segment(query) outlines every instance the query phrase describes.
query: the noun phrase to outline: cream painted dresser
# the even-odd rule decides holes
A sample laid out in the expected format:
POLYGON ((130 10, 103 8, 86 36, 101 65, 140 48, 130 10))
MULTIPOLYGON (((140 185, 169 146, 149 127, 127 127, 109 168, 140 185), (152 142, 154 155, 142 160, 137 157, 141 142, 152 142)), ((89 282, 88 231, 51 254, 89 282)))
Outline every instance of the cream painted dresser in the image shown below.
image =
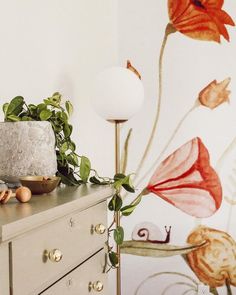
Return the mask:
POLYGON ((77 188, 71 187, 59 188, 50 194, 39 196, 33 196, 29 203, 21 204, 12 199, 8 204, 0 206, 0 295, 34 295, 38 294, 47 295, 93 295, 98 294, 107 295, 107 278, 103 271, 105 263, 105 256, 103 248, 107 237, 106 230, 107 219, 106 206, 106 199, 112 195, 111 187, 84 186, 77 188))

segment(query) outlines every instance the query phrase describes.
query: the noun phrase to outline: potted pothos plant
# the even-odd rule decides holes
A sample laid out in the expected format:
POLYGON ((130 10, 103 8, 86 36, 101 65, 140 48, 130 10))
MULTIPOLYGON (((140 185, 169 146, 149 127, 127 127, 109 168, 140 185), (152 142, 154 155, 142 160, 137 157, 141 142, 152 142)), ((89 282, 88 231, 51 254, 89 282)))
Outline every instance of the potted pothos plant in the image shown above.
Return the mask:
MULTIPOLYGON (((57 160, 57 170, 56 174, 61 177, 61 182, 70 186, 76 186, 90 182, 90 183, 98 185, 112 185, 114 188, 114 193, 108 205, 109 210, 114 212, 114 217, 116 212, 120 211, 122 215, 127 216, 131 214, 139 202, 137 202, 127 206, 123 206, 123 202, 120 193, 122 188, 129 192, 135 192, 131 179, 131 175, 119 174, 114 175, 114 177, 103 177, 98 174, 96 170, 92 168, 89 158, 77 153, 75 142, 71 139, 73 127, 69 122, 69 118, 73 112, 73 105, 69 100, 63 101, 60 93, 56 92, 52 96, 45 99, 40 104, 27 104, 25 100, 21 95, 14 98, 9 102, 5 103, 2 107, 4 114, 4 122, 43 121, 47 121, 51 124, 55 137, 55 149, 57 160)), ((110 245, 109 240, 112 232, 116 243, 120 245, 123 243, 124 235, 124 229, 120 226, 115 228, 115 222, 112 222, 108 230, 108 239, 107 244, 109 260, 108 264, 110 267, 108 269, 117 267, 118 261, 117 253, 113 251, 110 245)))

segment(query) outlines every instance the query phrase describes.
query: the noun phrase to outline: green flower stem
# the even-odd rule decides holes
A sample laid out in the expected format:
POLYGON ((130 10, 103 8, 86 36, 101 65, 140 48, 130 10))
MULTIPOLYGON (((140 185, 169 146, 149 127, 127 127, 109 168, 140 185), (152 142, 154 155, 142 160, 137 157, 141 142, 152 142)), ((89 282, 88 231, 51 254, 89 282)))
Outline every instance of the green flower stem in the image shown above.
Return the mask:
POLYGON ((148 281, 163 275, 170 275, 179 276, 189 280, 194 283, 192 284, 197 287, 198 283, 198 282, 194 280, 194 279, 189 276, 186 275, 178 272, 160 272, 149 276, 139 284, 134 294, 134 295, 138 295, 139 291, 144 284, 148 281))
POLYGON ((127 166, 128 158, 128 151, 129 143, 132 132, 132 128, 130 128, 126 138, 122 154, 121 159, 121 173, 125 174, 127 166))
POLYGON ((167 149, 170 145, 183 123, 186 119, 198 106, 197 102, 196 104, 187 111, 179 122, 175 129, 173 133, 164 147, 158 157, 149 169, 139 178, 135 184, 136 185, 138 186, 142 181, 144 179, 154 170, 157 165, 167 149))
POLYGON ((165 33, 160 52, 159 59, 159 75, 158 79, 159 81, 158 100, 156 115, 155 116, 153 125, 150 136, 143 155, 139 163, 135 175, 136 173, 136 178, 137 178, 142 167, 145 161, 148 154, 154 138, 156 131, 160 115, 161 106, 162 98, 162 84, 163 60, 164 53, 168 38, 168 36, 172 33, 176 32, 176 29, 169 23, 166 28, 165 33))
MULTIPOLYGON (((220 173, 223 166, 225 157, 229 154, 235 149, 236 143, 236 138, 233 139, 233 140, 222 154, 220 158, 217 162, 216 166, 216 170, 219 174, 220 173)), ((236 198, 233 196, 227 197, 229 196, 224 196, 225 201, 229 204, 229 213, 227 217, 227 222, 226 231, 228 232, 230 231, 230 227, 233 214, 233 206, 235 206, 236 204, 236 198)), ((233 176, 232 175, 232 180, 234 183, 235 185, 235 180, 233 176)))

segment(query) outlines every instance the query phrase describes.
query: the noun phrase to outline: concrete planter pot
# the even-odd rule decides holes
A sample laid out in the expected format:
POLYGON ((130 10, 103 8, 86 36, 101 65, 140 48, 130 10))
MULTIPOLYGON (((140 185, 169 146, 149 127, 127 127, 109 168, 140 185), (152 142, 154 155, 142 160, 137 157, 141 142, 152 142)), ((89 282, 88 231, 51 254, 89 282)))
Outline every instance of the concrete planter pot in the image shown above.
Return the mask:
POLYGON ((57 165, 55 149, 55 137, 50 123, 45 121, 25 121, 21 122, 6 122, 0 123, 0 179, 7 182, 12 183, 19 182, 19 177, 29 175, 55 175, 57 169, 57 165))

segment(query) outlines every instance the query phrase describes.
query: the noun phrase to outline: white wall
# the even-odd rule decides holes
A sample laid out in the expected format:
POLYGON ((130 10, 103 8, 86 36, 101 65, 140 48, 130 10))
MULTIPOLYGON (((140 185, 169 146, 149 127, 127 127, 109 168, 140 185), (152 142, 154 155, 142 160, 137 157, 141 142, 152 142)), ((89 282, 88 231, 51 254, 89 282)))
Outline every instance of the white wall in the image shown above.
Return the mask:
MULTIPOLYGON (((222 38, 222 44, 192 40, 179 33, 175 33, 169 37, 164 57, 164 78, 163 100, 159 125, 151 151, 144 167, 143 172, 153 163, 169 138, 181 118, 193 105, 201 90, 214 79, 220 81, 228 77, 233 78, 229 88, 232 92, 230 104, 225 104, 212 111, 204 107, 200 108, 187 118, 172 144, 166 152, 165 156, 194 136, 200 136, 210 152, 212 164, 215 165, 220 155, 235 136, 236 110, 236 65, 235 61, 236 39, 235 28, 228 27, 232 42, 228 43, 222 38)), ((133 127, 133 135, 130 146, 128 172, 134 172, 140 159, 151 130, 157 105, 158 77, 158 58, 164 32, 168 19, 167 1, 119 0, 118 13, 118 32, 119 58, 120 64, 129 58, 135 67, 141 72, 146 94, 146 101, 141 111, 123 127, 123 138, 127 134, 128 128, 133 127)), ((195 220, 151 194, 143 200, 134 214, 122 220, 126 233, 126 239, 130 239, 133 226, 142 221, 150 221, 158 225, 164 236, 164 225, 172 225, 172 236, 171 243, 181 245, 185 243, 187 235, 195 225, 195 220)), ((162 271, 179 271, 195 277, 185 264, 181 257, 158 259, 146 258, 123 255, 123 295, 133 294, 139 283, 149 275, 162 271)), ((168 277, 167 281, 161 278, 149 281, 137 295, 144 295, 161 294, 166 283, 174 282, 174 277, 168 277)), ((216 228, 226 230, 229 205, 224 203, 220 212, 211 218, 203 221, 203 223, 216 228)), ((236 20, 235 2, 225 0, 224 9, 236 20)), ((180 287, 174 287, 167 294, 181 294, 180 287)), ((235 227, 231 225, 230 234, 236 239, 235 227)), ((147 177, 139 188, 143 188, 150 178, 147 177)), ((226 289, 221 289, 222 294, 226 294, 226 289)), ((235 224, 235 206, 233 220, 235 224)))
MULTIPOLYGON (((112 126, 101 119, 92 111, 90 104, 90 86, 96 73, 108 66, 125 63, 129 58, 142 74, 146 95, 146 101, 141 111, 122 128, 122 137, 126 135, 130 126, 134 128, 131 142, 128 172, 134 172, 149 134, 155 112, 158 86, 157 81, 157 66, 158 56, 165 26, 168 21, 166 1, 120 0, 69 0, 21 0, 0 1, 1 5, 0 16, 0 35, 1 39, 0 54, 0 104, 18 95, 23 95, 27 101, 37 103, 55 91, 59 91, 74 103, 75 111, 72 120, 74 127, 74 139, 78 144, 79 153, 88 155, 94 167, 104 175, 111 175, 114 168, 113 161, 113 133, 112 126)), ((236 87, 235 53, 236 45, 235 29, 229 29, 232 41, 228 44, 224 40, 221 46, 214 43, 195 41, 177 33, 170 37, 165 53, 164 70, 164 89, 160 123, 152 150, 145 166, 149 167, 167 141, 171 133, 181 117, 192 105, 201 89, 213 79, 223 79, 229 76, 233 79, 230 86, 232 92, 230 105, 223 105, 212 112, 202 108, 187 119, 172 145, 166 154, 195 135, 200 135, 211 152, 213 165, 221 153, 234 136, 236 100, 234 98, 236 87)), ((172 243, 185 243, 186 233, 194 227, 195 221, 157 198, 147 197, 132 216, 122 221, 125 227, 126 239, 130 238, 133 226, 143 220, 155 222, 163 231, 164 225, 173 225, 172 243)), ((193 275, 185 266, 180 257, 164 259, 157 259, 123 256, 122 262, 123 272, 123 295, 132 295, 139 282, 149 275, 159 271, 178 270, 193 275)), ((224 207, 222 212, 208 221, 212 226, 225 229, 225 218, 228 208, 224 207)), ((142 294, 159 294, 157 282, 153 281, 142 294)), ((236 19, 235 5, 227 0, 224 8, 236 19)), ((236 238, 235 231, 229 231, 236 238)), ((145 178, 143 185, 147 182, 145 178)))
POLYGON ((96 73, 105 67, 113 65, 117 62, 116 5, 116 0, 72 0, 68 1, 64 0, 25 0, 21 1, 15 0, 1 1, 0 20, 0 34, 1 38, 0 55, 0 104, 11 99, 17 95, 23 95, 28 103, 38 103, 44 98, 56 91, 61 92, 66 99, 70 99, 74 105, 75 110, 72 120, 74 127, 73 139, 78 143, 78 153, 89 155, 93 166, 109 176, 113 168, 112 127, 97 116, 90 107, 90 86, 96 73))

